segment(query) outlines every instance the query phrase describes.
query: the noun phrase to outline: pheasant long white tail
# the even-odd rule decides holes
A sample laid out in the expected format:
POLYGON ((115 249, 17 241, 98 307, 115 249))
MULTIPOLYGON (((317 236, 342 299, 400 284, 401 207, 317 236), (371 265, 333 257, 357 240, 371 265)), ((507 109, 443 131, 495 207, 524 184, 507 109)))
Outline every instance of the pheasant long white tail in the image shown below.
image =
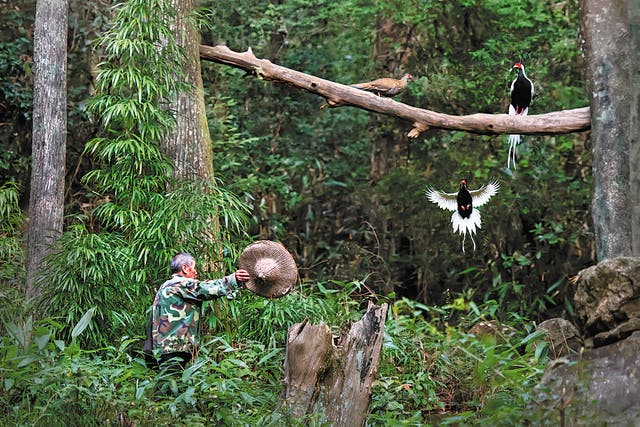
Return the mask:
MULTIPOLYGON (((521 141, 521 136, 518 134, 511 134, 508 139, 509 145, 508 157, 507 162, 507 168, 510 169, 510 165, 512 162, 514 170, 516 169, 517 146, 521 141)), ((513 105, 509 105, 509 115, 513 115, 528 116, 528 107, 523 110, 519 112, 515 109, 513 105)))
POLYGON ((512 162, 514 170, 516 169, 517 147, 521 140, 521 136, 518 134, 509 135, 509 140, 508 138, 509 146, 508 156, 507 163, 507 168, 510 169, 510 165, 512 162))
POLYGON ((462 248, 462 252, 466 251, 464 245, 467 233, 469 234, 473 243, 473 248, 475 252, 476 246, 475 241, 473 237, 477 229, 481 228, 481 217, 480 212, 476 209, 474 209, 468 218, 464 218, 460 215, 458 211, 455 211, 451 218, 451 221, 454 233, 459 233, 463 235, 462 248))

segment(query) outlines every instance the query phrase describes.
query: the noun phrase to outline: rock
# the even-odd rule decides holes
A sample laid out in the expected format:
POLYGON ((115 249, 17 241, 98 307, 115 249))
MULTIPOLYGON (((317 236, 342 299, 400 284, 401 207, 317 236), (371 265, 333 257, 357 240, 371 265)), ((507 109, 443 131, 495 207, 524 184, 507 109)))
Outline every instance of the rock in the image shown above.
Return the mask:
POLYGON ((640 332, 634 332, 631 336, 624 340, 605 346, 589 350, 553 361, 549 364, 540 384, 535 389, 533 401, 537 403, 528 408, 533 414, 544 414, 546 425, 587 425, 636 426, 640 425, 640 332))
POLYGON ((493 320, 486 321, 481 321, 475 324, 469 329, 468 333, 475 335, 477 338, 482 339, 489 337, 495 338, 496 342, 501 343, 508 342, 508 338, 512 336, 517 332, 516 329, 508 325, 502 324, 493 320))
POLYGON ((579 352, 584 345, 584 342, 580 335, 578 328, 573 324, 567 320, 560 318, 553 318, 541 322, 538 326, 538 330, 544 331, 549 345, 549 357, 554 359, 574 353, 579 352))
POLYGON ((586 336, 592 340, 595 346, 606 345, 629 336, 633 331, 640 330, 640 258, 623 257, 604 260, 595 266, 583 270, 578 274, 576 282, 577 287, 574 297, 576 313, 584 325, 586 336))

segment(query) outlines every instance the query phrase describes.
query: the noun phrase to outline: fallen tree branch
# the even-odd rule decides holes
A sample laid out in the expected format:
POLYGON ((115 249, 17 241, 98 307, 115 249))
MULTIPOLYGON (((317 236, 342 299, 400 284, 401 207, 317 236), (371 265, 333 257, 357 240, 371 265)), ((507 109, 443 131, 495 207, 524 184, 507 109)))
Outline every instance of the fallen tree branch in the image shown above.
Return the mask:
POLYGON ((414 139, 422 132, 431 128, 465 131, 480 134, 522 134, 539 135, 562 134, 590 130, 590 111, 588 107, 560 111, 523 117, 504 114, 489 114, 481 113, 463 116, 449 115, 415 107, 387 98, 377 96, 372 93, 359 90, 350 86, 330 81, 274 64, 268 60, 256 58, 250 49, 243 53, 234 52, 225 45, 211 46, 200 45, 200 58, 242 69, 262 79, 292 85, 324 97, 329 107, 352 106, 396 117, 413 122, 414 128, 407 134, 414 139))

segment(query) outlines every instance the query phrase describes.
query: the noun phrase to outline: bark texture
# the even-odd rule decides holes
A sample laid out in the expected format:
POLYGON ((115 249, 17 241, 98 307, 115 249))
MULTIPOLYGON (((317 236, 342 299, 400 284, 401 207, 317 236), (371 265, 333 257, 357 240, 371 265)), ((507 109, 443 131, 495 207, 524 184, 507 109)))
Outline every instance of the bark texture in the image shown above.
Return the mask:
POLYGON ((36 14, 34 34, 33 105, 33 121, 32 152, 27 253, 27 269, 25 294, 29 298, 40 294, 36 281, 44 266, 43 261, 62 232, 63 224, 67 118, 66 114, 67 102, 67 38, 68 0, 38 0, 36 4, 36 14))
POLYGON ((589 76, 593 153, 593 165, 594 187, 592 211, 598 260, 620 256, 628 256, 632 254, 631 245, 632 228, 631 218, 629 153, 630 117, 629 30, 627 0, 581 0, 581 24, 589 76))
POLYGON ((186 58, 184 64, 185 80, 193 87, 192 91, 180 93, 175 103, 172 107, 176 115, 176 125, 174 131, 161 143, 161 148, 174 162, 174 174, 176 178, 192 181, 199 178, 212 183, 213 176, 212 145, 206 116, 199 50, 201 36, 192 16, 193 8, 193 0, 172 0, 172 4, 176 13, 174 26, 176 41, 184 50, 186 58))
POLYGON ((268 60, 255 58, 251 50, 243 53, 234 52, 224 45, 219 45, 215 47, 200 45, 200 55, 202 59, 213 61, 245 70, 263 79, 292 85, 324 97, 330 107, 344 106, 348 105, 393 116, 413 122, 413 129, 406 135, 413 138, 430 128, 464 131, 481 134, 560 134, 590 130, 590 115, 588 107, 523 117, 504 114, 475 114, 464 116, 454 116, 414 107, 342 84, 330 81, 273 64, 268 60))
MULTIPOLYGON (((194 0, 171 0, 170 3, 176 11, 173 26, 177 44, 184 50, 185 57, 183 68, 185 82, 191 86, 192 90, 179 93, 175 103, 171 107, 176 116, 175 129, 160 143, 160 148, 172 161, 174 165, 173 177, 181 181, 214 185, 213 148, 206 114, 199 48, 201 37, 194 15, 194 0)), ((221 228, 215 211, 211 215, 207 222, 211 235, 207 237, 211 252, 203 250, 200 255, 204 261, 200 264, 202 272, 210 273, 219 271, 220 267, 215 260, 221 258, 222 247, 210 236, 216 236, 221 228)), ((208 187, 203 187, 203 191, 208 191, 208 187)))
POLYGON ((284 368, 285 402, 292 414, 297 418, 312 417, 315 421, 326 422, 333 426, 355 427, 364 425, 370 404, 372 384, 376 377, 379 364, 387 307, 386 303, 379 307, 370 302, 367 311, 361 320, 353 324, 346 335, 338 338, 336 344, 329 328, 325 325, 310 325, 305 322, 293 325, 289 330, 284 368))
POLYGON ((631 89, 630 136, 630 191, 632 211, 632 228, 633 232, 632 247, 633 256, 640 256, 640 0, 629 0, 630 47, 629 48, 631 89))

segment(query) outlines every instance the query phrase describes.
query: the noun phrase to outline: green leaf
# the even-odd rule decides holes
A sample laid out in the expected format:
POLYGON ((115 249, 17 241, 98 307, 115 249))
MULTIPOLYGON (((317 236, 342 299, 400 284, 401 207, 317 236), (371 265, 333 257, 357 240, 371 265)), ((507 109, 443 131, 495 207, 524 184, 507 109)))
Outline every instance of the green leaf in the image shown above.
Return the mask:
POLYGON ((537 344, 536 345, 535 349, 534 356, 536 359, 540 359, 540 358, 547 349, 549 347, 549 343, 546 341, 544 341, 537 344))
POLYGON ((72 338, 75 338, 81 334, 89 325, 92 319, 94 313, 97 307, 93 307, 86 312, 72 330, 71 335, 72 338))
POLYGON ((138 386, 136 387, 135 400, 139 400, 143 397, 146 387, 142 386, 138 386))
POLYGON ((260 365, 261 365, 270 360, 274 357, 280 353, 281 353, 281 349, 277 348, 276 348, 264 356, 259 360, 257 364, 260 365))
POLYGON ((17 366, 18 368, 23 367, 28 365, 32 362, 38 359, 39 358, 35 355, 26 355, 28 356, 24 356, 18 364, 17 366))
POLYGON ((34 341, 38 347, 39 350, 45 349, 44 348, 49 341, 51 335, 50 333, 34 338, 34 341))
POLYGON ((520 343, 520 345, 523 345, 534 339, 544 336, 545 332, 540 330, 536 330, 525 337, 520 343))

